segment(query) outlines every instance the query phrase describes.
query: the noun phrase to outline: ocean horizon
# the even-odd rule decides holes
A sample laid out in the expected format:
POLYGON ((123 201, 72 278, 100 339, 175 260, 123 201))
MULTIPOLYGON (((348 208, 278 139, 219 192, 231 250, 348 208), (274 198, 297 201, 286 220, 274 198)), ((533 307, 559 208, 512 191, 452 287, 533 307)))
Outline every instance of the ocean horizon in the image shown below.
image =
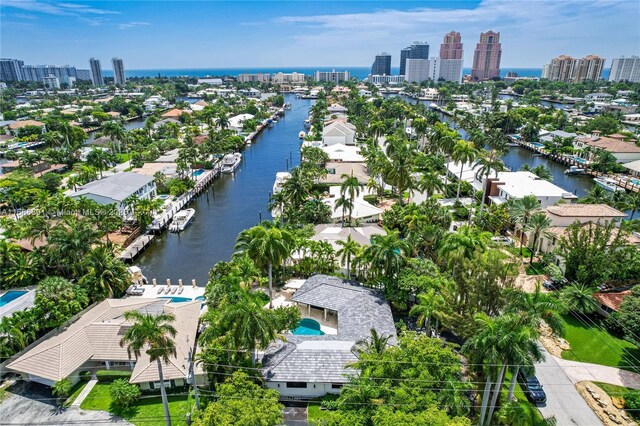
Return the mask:
MULTIPOLYGON (((371 67, 337 67, 247 67, 213 68, 188 68, 166 69, 133 69, 124 71, 127 77, 211 77, 234 76, 244 73, 272 73, 282 72, 286 73, 299 72, 308 75, 312 75, 317 71, 349 71, 350 76, 361 80, 367 77, 370 72, 371 67)), ((542 68, 528 68, 506 67, 501 69, 500 77, 505 77, 508 72, 514 72, 523 77, 541 77, 542 72, 542 68)), ((104 70, 103 74, 108 77, 113 77, 113 70, 104 70)), ((606 68, 603 72, 603 78, 607 79, 610 70, 606 68)), ((399 72, 399 67, 392 67, 392 74, 397 75, 399 72)), ((471 68, 463 68, 463 74, 471 74, 471 68)))

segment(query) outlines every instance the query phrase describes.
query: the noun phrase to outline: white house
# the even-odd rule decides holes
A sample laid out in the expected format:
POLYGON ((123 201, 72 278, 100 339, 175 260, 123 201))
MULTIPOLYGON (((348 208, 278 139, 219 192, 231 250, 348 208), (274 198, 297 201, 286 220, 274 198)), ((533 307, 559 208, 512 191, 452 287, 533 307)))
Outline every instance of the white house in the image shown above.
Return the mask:
MULTIPOLYGON (((132 325, 123 317, 126 311, 137 311, 143 313, 168 313, 174 315, 175 319, 172 324, 177 332, 174 341, 176 348, 176 356, 170 356, 168 362, 163 362, 163 374, 166 386, 182 386, 189 371, 188 356, 190 350, 195 352, 196 339, 201 305, 200 301, 173 303, 166 299, 146 298, 127 298, 125 299, 107 299, 82 314, 72 323, 59 328, 53 335, 44 339, 7 365, 9 369, 19 373, 27 380, 51 386, 57 381, 67 378, 73 383, 78 382, 80 372, 101 369, 128 370, 132 372, 130 382, 138 384, 144 389, 155 389, 160 387, 157 364, 151 361, 143 349, 140 358, 128 355, 126 346, 121 347, 120 342, 125 332, 132 325)), ((205 376, 201 366, 197 364, 194 366, 197 383, 204 384, 205 376)))
POLYGON ((124 200, 131 196, 136 196, 140 199, 151 199, 157 196, 156 185, 153 176, 146 176, 141 174, 129 172, 123 172, 97 180, 88 183, 82 186, 78 187, 77 191, 72 191, 67 195, 75 199, 82 197, 92 200, 101 205, 115 204, 120 211, 126 214, 126 209, 123 204, 124 200))
POLYGON ((336 144, 349 145, 355 145, 356 127, 350 123, 338 120, 337 120, 330 123, 324 127, 322 139, 323 146, 328 146, 336 144))
POLYGON ((327 112, 328 110, 329 114, 336 113, 344 114, 347 112, 347 108, 339 104, 335 103, 334 103, 327 107, 327 112))
POLYGON ((361 286, 357 283, 336 277, 321 275, 315 275, 306 280, 289 300, 298 306, 303 317, 318 329, 316 335, 299 335, 294 331, 286 335, 286 341, 277 340, 269 345, 262 359, 262 372, 267 387, 278 391, 282 397, 299 398, 319 397, 329 393, 338 394, 343 385, 349 382, 348 375, 357 373, 348 365, 358 360, 358 341, 370 337, 372 327, 382 336, 389 336, 389 345, 396 345, 396 335, 394 322, 391 310, 380 291, 361 286), (336 324, 332 334, 321 331, 326 323, 336 324), (309 317, 318 318, 319 322, 313 319, 309 317))
MULTIPOLYGON (((353 221, 359 221, 363 223, 375 223, 379 221, 382 214, 383 210, 371 204, 363 199, 363 195, 367 195, 367 189, 364 187, 359 195, 355 197, 352 210, 351 215, 353 221)), ((336 201, 341 197, 340 192, 340 186, 330 186, 330 194, 329 198, 324 198, 323 202, 329 206, 332 213, 331 217, 333 222, 337 223, 343 220, 348 220, 348 210, 343 213, 342 208, 336 208, 336 201)))
POLYGON ((243 130, 243 123, 248 120, 254 119, 254 115, 246 113, 244 114, 240 114, 232 117, 228 119, 229 124, 229 128, 236 131, 237 132, 239 132, 243 130))
POLYGON ((618 162, 622 164, 638 160, 640 160, 640 148, 632 142, 626 142, 623 140, 624 136, 616 134, 607 136, 601 136, 601 132, 597 131, 593 131, 591 135, 576 138, 574 142, 575 148, 580 149, 590 148, 592 151, 590 159, 594 159, 597 155, 597 151, 606 151, 612 154, 616 158, 618 162))
POLYGON ((349 146, 338 143, 332 145, 319 147, 329 156, 329 160, 333 162, 358 163, 364 163, 365 161, 364 157, 360 153, 360 148, 356 146, 352 145, 349 146))

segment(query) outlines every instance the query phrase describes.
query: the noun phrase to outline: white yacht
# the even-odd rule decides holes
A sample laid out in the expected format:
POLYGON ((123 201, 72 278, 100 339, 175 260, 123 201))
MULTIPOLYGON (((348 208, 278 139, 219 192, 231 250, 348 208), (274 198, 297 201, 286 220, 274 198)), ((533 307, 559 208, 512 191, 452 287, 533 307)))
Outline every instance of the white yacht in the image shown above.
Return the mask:
POLYGON ((169 227, 169 232, 180 232, 184 230, 191 222, 195 214, 195 209, 189 208, 178 212, 174 217, 169 227))
POLYGON ((291 177, 291 173, 287 172, 277 172, 276 174, 276 178, 273 187, 273 194, 275 194, 281 191, 283 187, 285 182, 291 177))
POLYGON ((221 173, 232 173, 236 170, 240 163, 242 158, 242 153, 234 153, 232 154, 228 154, 223 157, 221 169, 221 173))
POLYGON ((304 139, 306 135, 304 131, 300 131, 298 137, 299 135, 299 139, 304 139))
POLYGON ((606 190, 611 192, 624 191, 624 189, 618 186, 615 180, 609 178, 603 177, 599 177, 601 178, 594 178, 594 182, 599 186, 606 190))
POLYGON ((573 165, 568 168, 568 169, 564 171, 564 174, 571 175, 581 175, 586 174, 586 170, 583 168, 579 167, 575 165, 573 165))

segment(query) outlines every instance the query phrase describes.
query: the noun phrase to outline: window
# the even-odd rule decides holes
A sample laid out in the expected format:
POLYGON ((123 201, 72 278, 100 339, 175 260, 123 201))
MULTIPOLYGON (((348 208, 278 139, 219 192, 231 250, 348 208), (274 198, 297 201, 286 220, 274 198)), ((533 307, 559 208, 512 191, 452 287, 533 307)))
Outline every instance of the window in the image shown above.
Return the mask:
POLYGON ((339 383, 332 383, 331 386, 332 389, 341 389, 343 386, 343 384, 339 383))
POLYGON ((307 383, 305 382, 286 382, 286 387, 289 388, 307 388, 307 383))

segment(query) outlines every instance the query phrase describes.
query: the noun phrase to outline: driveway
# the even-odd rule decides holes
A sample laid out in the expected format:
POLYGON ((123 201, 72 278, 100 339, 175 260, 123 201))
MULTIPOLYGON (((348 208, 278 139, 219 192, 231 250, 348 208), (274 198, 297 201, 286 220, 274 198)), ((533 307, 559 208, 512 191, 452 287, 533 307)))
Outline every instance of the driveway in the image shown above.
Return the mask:
POLYGON ((20 381, 7 389, 8 393, 0 404, 0 425, 54 425, 75 424, 75 425, 96 423, 118 425, 129 425, 131 424, 103 411, 87 411, 77 408, 61 409, 57 406, 55 397, 53 397, 48 387, 35 383, 29 383, 20 381))
POLYGON ((545 361, 536 364, 536 375, 541 384, 542 384, 547 396, 547 402, 545 406, 538 406, 539 410, 545 418, 553 416, 556 418, 557 426, 599 426, 603 424, 583 399, 576 389, 572 381, 563 370, 554 357, 542 347, 540 348, 545 356, 545 361))

